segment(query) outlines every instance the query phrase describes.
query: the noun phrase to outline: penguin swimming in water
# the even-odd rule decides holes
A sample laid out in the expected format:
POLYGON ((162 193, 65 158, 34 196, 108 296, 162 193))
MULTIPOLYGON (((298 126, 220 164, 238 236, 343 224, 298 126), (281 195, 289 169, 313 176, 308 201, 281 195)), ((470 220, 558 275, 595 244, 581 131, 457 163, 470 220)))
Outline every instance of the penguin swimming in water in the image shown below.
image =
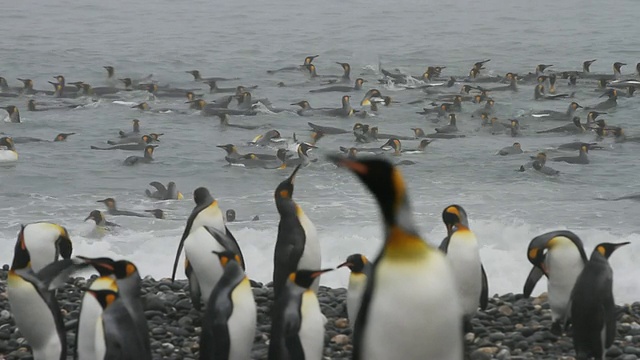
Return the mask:
POLYGON ((8 117, 5 118, 5 122, 16 123, 20 123, 21 121, 20 115, 19 111, 17 107, 13 105, 12 105, 7 106, 2 108, 3 109, 8 113, 8 117))
POLYGON ((348 257, 345 262, 337 266, 337 268, 348 267, 350 271, 347 294, 347 313, 350 324, 353 328, 355 323, 361 303, 362 297, 366 287, 368 277, 371 276, 372 265, 364 255, 360 254, 353 254, 348 257))
POLYGON ((414 224, 405 183, 399 170, 384 160, 375 158, 351 160, 331 155, 330 160, 356 174, 376 198, 384 219, 385 242, 373 265, 372 274, 369 278, 355 325, 353 359, 360 360, 394 359, 401 353, 404 360, 421 360, 425 359, 458 360, 463 358, 462 312, 458 299, 454 276, 449 264, 443 253, 430 245, 421 238, 414 224), (402 306, 398 306, 398 299, 402 299, 402 306), (387 329, 395 329, 391 334, 387 329))
POLYGON ((549 232, 535 237, 528 246, 527 256, 533 267, 526 280, 523 291, 524 297, 528 299, 538 281, 544 274, 548 279, 548 296, 553 322, 551 331, 556 334, 562 334, 562 323, 569 314, 568 310, 571 292, 578 277, 588 261, 581 239, 573 232, 561 230, 549 232))
POLYGON ((314 269, 292 271, 286 278, 280 295, 275 298, 271 329, 271 337, 269 345, 268 360, 294 359, 319 360, 323 358, 325 322, 315 291, 311 289, 314 283, 318 283, 320 275, 333 269, 318 270, 314 269))
POLYGON ((53 140, 49 140, 37 138, 29 137, 17 137, 13 138, 14 143, 22 143, 43 142, 62 142, 66 141, 67 138, 72 135, 75 135, 75 133, 60 133, 55 136, 53 140))
POLYGON ((180 200, 184 198, 183 194, 179 191, 177 189, 176 183, 172 181, 168 183, 166 188, 161 182, 154 181, 148 184, 156 189, 156 191, 152 192, 146 188, 145 192, 147 196, 155 199, 162 200, 180 200))
POLYGON ((571 102, 566 112, 562 112, 550 110, 546 110, 534 112, 531 115, 535 118, 539 118, 543 120, 569 121, 573 120, 576 110, 583 107, 576 102, 571 102))
POLYGON ((150 163, 154 161, 153 157, 154 149, 158 146, 156 145, 146 145, 144 149, 144 156, 130 156, 125 159, 123 163, 124 165, 128 166, 132 166, 138 164, 146 163, 150 163))
POLYGON ((143 307, 140 288, 143 284, 136 266, 132 262, 125 260, 115 261, 109 258, 90 258, 78 256, 84 263, 92 266, 99 272, 100 276, 109 276, 115 279, 119 298, 122 302, 134 323, 138 338, 142 343, 145 349, 145 354, 151 352, 148 326, 143 307))
POLYGON ((249 280, 240 264, 240 259, 238 255, 230 251, 225 251, 216 253, 224 270, 222 276, 212 291, 202 321, 202 331, 200 335, 200 359, 228 360, 237 359, 250 359, 254 339, 257 319, 257 312, 256 305, 249 280))
POLYGON ((120 144, 105 148, 94 146, 89 147, 93 150, 115 150, 136 151, 145 150, 148 145, 156 141, 148 135, 143 135, 138 139, 137 143, 120 144))
POLYGON ((573 341, 577 360, 585 360, 590 358, 599 359, 604 359, 608 348, 612 346, 616 333, 616 323, 617 313, 613 293, 613 272, 608 260, 612 253, 620 247, 629 244, 628 241, 623 243, 602 243, 596 246, 589 260, 578 277, 572 290, 570 304, 570 313, 573 326, 573 341))
POLYGON ((498 155, 504 156, 508 155, 519 154, 523 153, 523 151, 521 147, 521 143, 516 142, 511 146, 505 147, 498 151, 498 155))
MULTIPOLYGON (((9 303, 13 317, 18 328, 31 347, 35 360, 65 360, 67 352, 66 337, 62 315, 56 299, 53 284, 59 276, 62 270, 70 265, 70 260, 57 261, 58 251, 57 245, 68 242, 68 235, 65 229, 58 225, 49 223, 32 223, 22 227, 17 239, 14 249, 14 256, 7 280, 7 290, 9 303)), ((63 259, 69 259, 71 255, 70 240, 67 246, 60 248, 63 259)))
POLYGON ((589 164, 588 151, 589 147, 587 146, 581 146, 581 147, 577 156, 573 156, 559 157, 553 158, 550 160, 557 162, 565 162, 571 164, 589 164))
POLYGON ((94 227, 93 232, 97 236, 103 235, 107 232, 114 230, 115 227, 119 227, 119 225, 112 222, 107 221, 102 213, 98 210, 93 210, 85 219, 84 221, 92 220, 95 224, 95 229, 94 227))
POLYGON ((191 300, 195 309, 200 310, 200 300, 207 305, 211 292, 222 275, 223 271, 218 258, 212 251, 219 251, 229 250, 239 255, 241 260, 240 265, 245 268, 244 258, 237 242, 231 233, 225 225, 223 215, 218 205, 218 201, 213 198, 207 188, 199 187, 194 192, 194 201, 196 205, 188 218, 184 231, 179 243, 172 271, 172 281, 174 280, 183 247, 185 251, 185 270, 189 283, 191 300), (217 230, 227 236, 220 236, 213 230, 217 230))
POLYGON ((98 200, 97 202, 102 203, 107 207, 107 212, 108 214, 118 216, 118 215, 123 216, 146 217, 146 216, 142 214, 129 211, 125 211, 117 209, 116 202, 113 198, 107 198, 102 200, 98 200))
POLYGON ((438 248, 445 253, 450 262, 458 288, 459 299, 462 303, 464 319, 464 329, 466 333, 473 331, 470 321, 476 313, 479 305, 482 310, 485 310, 488 304, 488 280, 480 258, 478 242, 474 233, 470 230, 466 212, 460 205, 450 205, 443 210, 442 217, 447 229, 447 235, 438 248))
POLYGON ((10 137, 0 137, 0 163, 15 163, 18 159, 18 154, 16 150, 14 140, 10 137))
MULTIPOLYGON (((320 268, 321 262, 321 254, 320 247, 315 226, 306 215, 298 204, 293 200, 294 184, 295 177, 302 165, 298 165, 287 179, 281 182, 277 187, 274 194, 276 207, 280 216, 277 239, 275 247, 273 279, 274 287, 274 298, 277 299, 283 291, 289 275, 297 270, 307 270, 320 268)), ((310 285, 312 291, 317 292, 319 285, 319 280, 310 285)))

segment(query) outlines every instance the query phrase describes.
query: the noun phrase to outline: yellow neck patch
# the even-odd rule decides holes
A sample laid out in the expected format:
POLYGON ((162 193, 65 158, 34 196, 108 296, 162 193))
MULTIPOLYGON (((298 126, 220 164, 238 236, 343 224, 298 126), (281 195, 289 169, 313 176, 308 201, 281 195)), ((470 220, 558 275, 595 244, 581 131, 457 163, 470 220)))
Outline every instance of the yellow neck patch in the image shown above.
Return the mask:
POLYGON ((424 258, 430 249, 428 245, 418 236, 413 234, 410 234, 396 226, 393 226, 388 235, 383 252, 383 256, 389 259, 402 260, 416 260, 424 258))

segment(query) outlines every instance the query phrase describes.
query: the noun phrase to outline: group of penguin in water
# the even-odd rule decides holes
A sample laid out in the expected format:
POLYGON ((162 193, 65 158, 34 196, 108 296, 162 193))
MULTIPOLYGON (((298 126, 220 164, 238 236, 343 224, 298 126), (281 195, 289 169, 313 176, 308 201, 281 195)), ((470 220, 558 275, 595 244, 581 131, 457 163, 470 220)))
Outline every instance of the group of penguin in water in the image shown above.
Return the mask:
MULTIPOLYGON (((465 210, 460 205, 447 206, 441 214, 448 233, 438 248, 421 238, 414 224, 407 188, 398 166, 412 164, 364 154, 407 153, 400 140, 420 140, 416 152, 422 152, 432 139, 452 139, 464 137, 457 129, 456 116, 465 100, 486 104, 473 113, 491 133, 521 136, 522 118, 502 124, 495 116, 495 100, 488 94, 503 91, 517 91, 518 82, 535 83, 535 100, 559 100, 573 97, 569 94, 554 94, 556 78, 566 78, 571 88, 580 79, 596 79, 608 100, 589 108, 586 125, 574 116, 582 106, 572 100, 566 112, 533 112, 527 115, 532 119, 567 121, 569 125, 544 131, 571 133, 594 131, 599 140, 612 134, 616 141, 633 141, 620 129, 595 118, 614 108, 621 88, 631 97, 640 81, 621 78, 621 63, 614 63, 614 75, 593 74, 588 70, 593 61, 584 62, 582 71, 544 73, 551 65, 538 64, 534 73, 523 76, 511 73, 503 77, 481 75, 487 60, 475 63, 460 92, 451 92, 455 78, 437 84, 444 67, 430 67, 419 77, 381 69, 385 81, 436 96, 441 102, 419 112, 429 117, 448 118, 450 122, 431 135, 416 127, 412 136, 381 134, 377 127, 357 122, 350 130, 309 123, 313 134, 309 143, 295 139, 297 158, 290 157, 287 149, 278 148, 276 154, 240 153, 234 144, 218 145, 227 152, 226 161, 233 165, 278 169, 295 168, 289 177, 277 186, 274 195, 280 218, 274 256, 272 327, 269 343, 269 359, 322 359, 324 346, 324 320, 316 295, 321 275, 333 269, 322 268, 319 243, 314 225, 293 198, 294 181, 299 170, 314 161, 307 156, 322 136, 352 132, 358 145, 386 139, 383 146, 370 148, 344 147, 342 154, 329 156, 331 162, 354 173, 377 199, 383 221, 384 245, 372 261, 360 254, 351 254, 341 266, 351 269, 346 310, 353 329, 353 359, 462 359, 464 352, 463 333, 473 331, 471 320, 479 308, 486 308, 488 301, 488 282, 465 210), (508 85, 486 89, 480 84, 507 81, 508 85)), ((76 337, 76 359, 151 359, 149 333, 140 297, 141 278, 133 261, 72 256, 72 243, 65 227, 45 222, 24 225, 19 232, 8 280, 9 301, 16 323, 33 350, 35 360, 66 359, 66 336, 61 312, 55 297, 56 291, 74 272, 91 266, 101 275, 84 289, 76 337)), ((256 309, 240 245, 225 225, 225 218, 217 202, 205 187, 194 190, 195 205, 179 243, 172 274, 174 280, 183 250, 192 306, 203 312, 199 357, 203 359, 250 359, 256 324, 256 309)), ((623 244, 601 243, 588 258, 579 237, 570 231, 555 231, 533 238, 526 255, 533 266, 523 290, 528 297, 542 275, 548 277, 548 292, 555 333, 571 333, 578 359, 602 358, 615 337, 616 321, 609 256, 623 244)), ((193 90, 157 86, 149 77, 140 80, 122 79, 125 89, 145 90, 159 97, 186 96, 191 108, 220 118, 222 126, 235 126, 228 121, 231 115, 255 116, 258 101, 272 112, 282 112, 263 99, 253 100, 248 87, 221 88, 216 84, 229 78, 203 78, 198 71, 190 71, 196 81, 208 83, 211 93, 236 93, 206 104, 193 90), (228 107, 233 99, 239 100, 235 110, 228 107)), ((57 76, 54 92, 34 90, 32 80, 22 79, 25 86, 16 92, 0 77, 1 97, 45 95, 61 100, 76 96, 115 98, 122 87, 95 87, 79 82, 67 87, 63 76, 57 76)), ((335 109, 312 108, 306 100, 296 103, 298 116, 359 117, 365 119, 381 107, 397 103, 374 88, 366 92, 360 106, 371 106, 371 112, 351 108, 349 95, 342 95, 342 107, 335 109)), ((106 147, 94 146, 95 150, 142 150, 144 155, 126 158, 126 166, 150 162, 160 133, 141 134, 139 122, 134 120, 132 132, 123 132, 106 147)), ((330 80, 330 86, 310 92, 349 92, 362 90, 364 79, 357 79, 353 87, 338 85, 350 81, 350 64, 340 63, 345 73, 330 80)), ((0 137, 0 161, 17 162, 16 142, 30 142, 42 139, 17 139, 0 137)), ((599 147, 596 143, 578 142, 560 146, 579 151, 578 160, 568 157, 555 159, 572 163, 587 163, 586 152, 599 147)), ((157 190, 146 195, 161 200, 182 198, 175 185, 151 184, 157 190)), ((546 165, 546 153, 539 153, 519 170, 533 169, 552 176, 558 173, 546 165)), ((254 146, 276 146, 283 142, 279 131, 270 130, 249 142, 254 146)), ((319 79, 313 60, 318 56, 308 56, 303 64, 271 71, 270 75, 285 71, 301 71, 319 79)), ((59 104, 50 108, 38 108, 34 99, 29 99, 29 111, 77 107, 82 104, 59 104)), ((17 106, 5 106, 10 122, 21 122, 17 106)), ((519 142, 498 152, 501 156, 523 152, 519 142)), ((114 198, 102 200, 113 215, 130 215, 116 209, 114 198)), ((177 112, 181 109, 151 109, 146 102, 133 106, 142 111, 177 112)), ((73 133, 60 133, 53 141, 63 141, 73 133)), ((89 217, 98 223, 106 220, 93 212, 89 217)), ((106 67, 110 81, 114 79, 114 68, 106 67)))
MULTIPOLYGON (((348 267, 351 271, 348 288, 347 313, 353 332, 353 359, 462 359, 465 351, 463 335, 474 330, 471 321, 479 308, 486 309, 488 302, 488 280, 480 259, 478 239, 470 228, 466 211, 459 205, 448 205, 441 215, 447 229, 446 237, 437 248, 423 239, 415 226, 407 188, 399 168, 387 160, 377 157, 350 159, 343 156, 330 156, 329 160, 355 174, 374 196, 381 211, 384 237, 382 246, 373 262, 360 254, 352 254, 337 268, 348 267)), ((100 257, 72 256, 73 244, 66 229, 54 223, 40 222, 23 225, 18 235, 7 283, 9 302, 16 324, 32 349, 35 360, 66 360, 67 345, 63 317, 56 299, 56 291, 74 272, 92 266, 101 275, 85 287, 76 332, 75 359, 151 359, 149 332, 140 295, 141 279, 134 262, 100 257)), ((204 186, 193 193, 195 205, 178 245, 172 275, 174 280, 183 250, 185 254, 184 268, 193 307, 203 313, 199 353, 200 359, 249 359, 254 340, 257 312, 240 244, 226 226, 218 202, 204 186)), ((543 234, 531 240, 526 254, 533 267, 524 285, 524 295, 528 297, 542 275, 548 277, 548 296, 553 320, 552 333, 571 333, 578 359, 602 359, 616 336, 616 314, 612 287, 613 275, 608 259, 616 249, 629 243, 600 243, 588 259, 579 236, 564 229, 543 234)), ((321 267, 320 245, 314 225, 293 198, 295 179, 302 165, 298 165, 287 179, 278 184, 273 195, 280 218, 274 254, 272 323, 268 359, 323 359, 325 321, 316 294, 322 274, 334 269, 321 267)))

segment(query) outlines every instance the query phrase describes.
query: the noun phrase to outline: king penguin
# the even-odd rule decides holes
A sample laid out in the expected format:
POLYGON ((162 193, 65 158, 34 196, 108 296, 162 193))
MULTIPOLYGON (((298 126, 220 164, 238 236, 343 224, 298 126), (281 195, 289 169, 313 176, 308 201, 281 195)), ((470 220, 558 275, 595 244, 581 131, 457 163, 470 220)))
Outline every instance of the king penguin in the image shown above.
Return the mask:
POLYGON ((354 160, 333 156, 329 158, 340 167, 344 167, 354 172, 376 198, 384 219, 385 242, 373 265, 355 325, 353 359, 358 360, 396 359, 400 353, 403 360, 421 360, 425 359, 460 360, 463 356, 462 313, 453 272, 444 254, 421 238, 415 226, 404 180, 399 170, 388 161, 378 158, 354 160))
POLYGON ((23 225, 18 235, 19 240, 23 242, 29 257, 30 266, 33 271, 37 273, 48 264, 57 260, 61 257, 64 259, 70 259, 72 251, 72 244, 67 230, 63 227, 57 224, 46 222, 37 222, 23 225))
POLYGON ((481 309, 485 310, 488 304, 488 280, 480 258, 478 244, 475 234, 470 230, 466 212, 460 205, 450 205, 443 210, 442 217, 447 229, 447 235, 442 242, 439 249, 445 253, 450 262, 457 285, 459 298, 462 304, 464 319, 464 329, 465 333, 473 331, 470 321, 475 314, 479 304, 481 309))
POLYGON ((268 356, 268 360, 280 360, 284 359, 297 360, 319 360, 323 358, 324 338, 324 319, 316 293, 311 287, 317 280, 321 274, 333 269, 317 270, 308 269, 295 271, 290 274, 282 290, 281 296, 275 299, 268 356))
MULTIPOLYGON (((256 305, 249 280, 240 264, 240 257, 232 251, 223 251, 216 254, 225 271, 211 293, 202 322, 202 330, 200 338, 200 360, 238 360, 251 358, 251 351, 255 334, 257 318, 256 305)), ((221 236, 227 236, 223 233, 214 230, 221 236)))
MULTIPOLYGON (((124 360, 151 359, 151 354, 146 351, 143 344, 136 331, 134 321, 130 315, 121 299, 117 290, 93 290, 89 289, 86 291, 93 295, 104 310, 100 313, 95 324, 95 345, 96 359, 103 360, 117 359, 124 360)), ((111 286, 118 286, 114 280, 111 286)))
POLYGON ((612 292, 613 280, 613 272, 607 260, 616 249, 630 243, 624 243, 602 243, 596 246, 589 260, 577 279, 571 295, 570 313, 573 326, 573 341, 577 360, 585 360, 591 358, 604 360, 606 351, 613 343, 616 332, 616 313, 614 297, 612 292))
POLYGON ((78 256, 79 259, 92 266, 97 270, 102 277, 109 276, 115 279, 119 297, 134 322, 138 336, 148 354, 151 350, 148 325, 144 312, 141 295, 141 291, 142 282, 136 266, 132 262, 125 260, 115 261, 109 258, 90 258, 78 256))
MULTIPOLYGON (((87 359, 96 359, 96 324, 100 315, 102 314, 103 309, 97 298, 87 291, 83 296, 81 302, 78 319, 78 326, 76 331, 74 359, 78 360, 87 359)), ((92 291, 98 291, 109 290, 115 292, 119 291, 114 279, 107 276, 103 276, 94 280, 88 288, 92 291)))
POLYGON ((348 257, 344 263, 340 264, 337 268, 340 268, 345 266, 349 268, 351 273, 349 277, 347 299, 347 312, 348 318, 352 327, 354 326, 360 306, 361 300, 366 287, 367 279, 371 274, 372 266, 368 259, 362 254, 353 254, 348 257))
POLYGON ((544 275, 548 278, 548 296, 553 322, 551 331, 556 334, 562 334, 562 324, 567 316, 571 292, 579 275, 587 262, 587 257, 581 240, 577 235, 569 231, 562 230, 549 232, 536 237, 529 244, 527 256, 533 267, 526 280, 523 291, 525 298, 529 297, 539 279, 544 275))
MULTIPOLYGON (((274 296, 276 300, 283 290, 289 275, 297 270, 308 269, 318 269, 321 265, 321 259, 320 246, 318 241, 316 228, 293 198, 295 176, 302 165, 298 165, 289 177, 278 185, 274 194, 276 206, 280 217, 277 239, 275 247, 273 280, 274 288, 274 296)), ((317 292, 320 280, 316 280, 311 286, 312 290, 317 292)))
POLYGON ((16 324, 20 331, 31 347, 34 360, 66 360, 67 348, 63 319, 54 291, 50 289, 50 285, 59 272, 57 265, 63 263, 59 262, 51 263, 36 273, 30 264, 31 256, 25 239, 24 226, 18 237, 14 250, 14 258, 8 274, 7 285, 8 298, 11 311, 16 324))
POLYGON ((199 187, 194 192, 194 199, 196 206, 189 217, 177 250, 172 273, 172 280, 174 280, 182 249, 185 249, 185 270, 190 286, 190 295, 195 309, 200 309, 200 297, 204 304, 208 304, 208 299, 214 287, 222 275, 223 271, 218 258, 212 251, 220 251, 229 250, 239 255, 241 259, 240 263, 244 269, 244 259, 239 246, 237 242, 225 225, 223 214, 218 205, 218 201, 213 198, 207 188, 199 187), (224 233, 225 237, 217 237, 211 229, 216 229, 224 233))

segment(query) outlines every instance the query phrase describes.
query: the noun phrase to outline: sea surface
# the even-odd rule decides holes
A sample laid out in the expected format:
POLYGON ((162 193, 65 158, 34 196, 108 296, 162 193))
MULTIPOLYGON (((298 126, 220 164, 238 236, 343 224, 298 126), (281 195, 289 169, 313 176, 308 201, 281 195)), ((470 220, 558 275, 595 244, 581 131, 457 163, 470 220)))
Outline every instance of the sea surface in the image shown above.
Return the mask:
MULTIPOLYGON (((96 86, 105 86, 105 65, 115 66, 117 77, 152 77, 161 85, 202 88, 207 101, 221 95, 208 95, 205 85, 193 81, 187 70, 199 69, 203 76, 239 77, 219 86, 258 85, 253 98, 268 98, 275 107, 294 109, 290 104, 307 98, 314 107, 339 107, 341 93, 311 94, 307 90, 319 87, 319 80, 302 86, 308 80, 302 73, 267 74, 266 70, 301 64, 305 55, 321 55, 314 61, 320 74, 341 74, 337 61, 352 64, 352 80, 364 73, 366 89, 375 86, 398 101, 369 119, 301 117, 292 112, 275 114, 264 111, 254 117, 231 117, 230 123, 266 125, 259 130, 220 129, 217 118, 201 116, 180 99, 148 99, 148 93, 123 93, 120 104, 106 98, 79 110, 26 112, 26 98, 0 98, 0 105, 17 104, 23 117, 20 124, 0 123, 0 133, 51 139, 59 132, 76 132, 67 142, 18 144, 19 164, 0 169, 0 263, 10 263, 19 224, 51 220, 69 228, 76 254, 125 258, 135 261, 143 275, 170 277, 176 248, 193 205, 192 191, 199 186, 206 186, 224 209, 236 209, 239 221, 228 224, 243 249, 249 277, 265 282, 270 281, 278 218, 273 197, 274 188, 291 172, 225 166, 224 152, 214 145, 229 143, 242 144, 273 127, 289 138, 309 139, 307 121, 349 129, 358 121, 378 126, 381 132, 411 135, 410 127, 422 127, 428 132, 438 125, 415 113, 425 104, 407 105, 425 94, 396 86, 377 84, 379 66, 419 75, 430 65, 446 66, 442 76, 466 75, 474 62, 490 58, 485 74, 528 73, 539 63, 553 64, 556 70, 580 70, 583 60, 598 59, 590 70, 609 74, 614 61, 628 62, 622 73, 631 76, 640 57, 640 39, 637 32, 638 1, 426 1, 247 1, 86 1, 50 1, 11 1, 3 6, 3 35, 0 39, 0 74, 13 86, 21 85, 15 78, 31 77, 38 89, 50 90, 54 75, 64 74, 69 82, 81 80, 96 86), (123 159, 135 153, 120 151, 93 151, 88 148, 116 137, 118 130, 129 131, 132 118, 140 118, 142 132, 164 133, 153 164, 131 167, 122 166, 123 159), (120 209, 136 211, 159 208, 167 212, 167 220, 106 216, 122 227, 100 239, 90 236, 91 224, 83 221, 92 209, 104 210, 97 200, 114 197, 120 209), (155 201, 143 195, 150 181, 175 182, 186 197, 183 201, 155 201), (144 113, 125 105, 147 100, 152 108, 175 108, 189 113, 144 113), (297 86, 277 87, 279 81, 297 86)), ((403 156, 417 165, 402 167, 419 231, 435 245, 446 235, 440 212, 449 204, 463 205, 481 245, 481 255, 489 278, 490 294, 520 292, 531 266, 525 257, 529 240, 544 232, 563 228, 576 232, 584 242, 588 254, 598 242, 632 242, 611 257, 617 302, 639 301, 640 202, 602 200, 639 192, 640 144, 603 142, 607 150, 590 152, 590 165, 548 164, 562 172, 556 177, 514 171, 538 151, 571 141, 591 141, 594 136, 536 135, 534 131, 564 124, 525 122, 524 136, 517 139, 527 153, 508 157, 495 156, 496 151, 515 142, 509 135, 490 135, 478 130, 481 120, 469 116, 479 105, 465 102, 457 124, 467 138, 434 141, 424 154, 403 156)), ((339 146, 353 146, 353 135, 326 136, 311 154, 319 160, 297 174, 294 197, 318 229, 324 267, 336 266, 355 251, 374 258, 383 242, 377 204, 353 175, 326 162, 323 154, 336 153, 339 146)), ((533 103, 533 85, 521 85, 518 93, 495 93, 497 115, 502 121, 540 108, 564 111, 569 101, 533 103)), ((603 117, 610 124, 624 127, 629 134, 639 134, 640 98, 620 98, 618 108, 603 117)), ((575 100, 585 107, 601 101, 594 84, 581 84, 575 100)), ((347 269, 323 275, 323 285, 347 286, 347 269)), ((364 92, 353 94, 352 103, 357 109, 364 92)), ((565 80, 558 80, 558 92, 569 91, 565 80)), ((415 147, 418 141, 405 141, 405 148, 415 147)), ((41 102, 56 103, 56 99, 36 98, 41 102)), ((534 293, 545 290, 543 281, 534 293)))

